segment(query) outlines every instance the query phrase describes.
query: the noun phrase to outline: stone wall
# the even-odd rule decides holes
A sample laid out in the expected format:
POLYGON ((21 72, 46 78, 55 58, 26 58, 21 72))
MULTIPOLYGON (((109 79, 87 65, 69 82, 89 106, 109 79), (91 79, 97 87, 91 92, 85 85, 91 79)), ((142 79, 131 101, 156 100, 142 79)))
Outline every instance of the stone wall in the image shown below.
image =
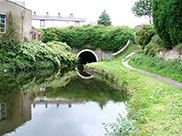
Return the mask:
POLYGON ((23 6, 19 5, 18 4, 11 1, 5 0, 0 0, 0 14, 6 15, 9 11, 11 12, 15 23, 16 31, 18 35, 20 41, 31 41, 32 39, 32 33, 31 35, 32 29, 32 11, 28 9, 23 6))
POLYGON ((130 41, 129 39, 127 43, 121 50, 120 50, 117 52, 113 54, 112 55, 113 58, 118 56, 122 54, 125 50, 127 50, 131 42, 130 41))
POLYGON ((125 82, 118 79, 118 76, 113 73, 112 73, 107 70, 99 68, 93 67, 94 66, 85 65, 84 70, 88 73, 99 79, 106 81, 108 84, 109 85, 110 85, 115 88, 123 92, 127 95, 127 90, 125 82))
POLYGON ((93 51, 95 54, 96 52, 97 58, 98 56, 98 61, 106 60, 112 58, 112 56, 113 52, 109 52, 103 51, 99 48, 94 48, 94 47, 89 45, 88 43, 87 45, 86 45, 82 48, 79 49, 74 47, 73 49, 72 47, 72 53, 77 54, 82 50, 85 49, 89 49, 93 51))
POLYGON ((170 60, 175 59, 182 59, 182 50, 180 51, 176 49, 171 50, 167 51, 161 50, 157 52, 157 56, 165 59, 166 60, 172 59, 170 60))

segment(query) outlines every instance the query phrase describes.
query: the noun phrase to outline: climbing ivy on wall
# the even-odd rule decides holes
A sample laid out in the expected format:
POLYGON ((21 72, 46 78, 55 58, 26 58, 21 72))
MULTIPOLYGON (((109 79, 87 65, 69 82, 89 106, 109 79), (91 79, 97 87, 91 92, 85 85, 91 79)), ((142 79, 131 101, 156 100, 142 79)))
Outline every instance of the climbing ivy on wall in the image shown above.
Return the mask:
POLYGON ((115 52, 119 50, 123 47, 124 47, 128 40, 134 41, 134 30, 126 26, 115 27, 113 26, 106 27, 102 25, 94 25, 96 26, 89 25, 85 25, 87 26, 77 27, 73 27, 73 26, 65 28, 57 28, 55 27, 51 28, 43 29, 43 42, 58 41, 65 42, 71 47, 75 47, 80 48, 87 44, 89 44, 92 46, 101 48, 104 51, 111 51, 115 52))
POLYGON ((7 12, 6 17, 6 32, 0 35, 0 63, 8 62, 12 60, 11 59, 15 56, 16 56, 17 53, 19 49, 19 46, 16 45, 19 43, 18 36, 15 30, 18 26, 16 24, 11 12, 7 12))

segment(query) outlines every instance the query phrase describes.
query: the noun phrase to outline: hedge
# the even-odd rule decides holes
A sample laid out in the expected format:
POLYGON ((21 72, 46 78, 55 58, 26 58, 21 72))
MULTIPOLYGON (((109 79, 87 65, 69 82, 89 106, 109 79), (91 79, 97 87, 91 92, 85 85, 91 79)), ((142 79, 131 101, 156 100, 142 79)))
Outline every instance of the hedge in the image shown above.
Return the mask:
POLYGON ((181 0, 153 0, 153 12, 152 12, 154 20, 154 26, 156 30, 158 35, 159 35, 163 42, 163 46, 167 48, 172 48, 176 46, 178 44, 182 43, 182 16, 181 18, 182 10, 182 4, 181 0))
POLYGON ((71 47, 75 47, 80 48, 87 44, 89 44, 92 46, 101 48, 104 51, 111 51, 115 52, 121 49, 126 44, 128 40, 134 41, 134 30, 126 26, 114 27, 112 26, 106 27, 102 25, 94 25, 96 26, 89 25, 85 25, 87 26, 77 27, 73 27, 73 26, 65 28, 57 28, 55 27, 51 28, 43 29, 43 37, 42 41, 46 43, 46 42, 55 41, 65 42, 71 47))
POLYGON ((154 27, 151 25, 143 24, 145 25, 143 25, 139 27, 138 28, 136 31, 136 39, 135 40, 137 44, 141 45, 142 48, 144 49, 144 48, 150 41, 153 36, 154 36, 155 32, 154 27))

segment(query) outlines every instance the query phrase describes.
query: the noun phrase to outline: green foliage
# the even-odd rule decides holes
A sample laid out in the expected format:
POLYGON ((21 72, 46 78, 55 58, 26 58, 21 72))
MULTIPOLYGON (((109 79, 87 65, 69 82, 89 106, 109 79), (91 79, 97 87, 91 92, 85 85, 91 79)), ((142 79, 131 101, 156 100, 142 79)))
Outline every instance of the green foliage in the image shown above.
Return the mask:
POLYGON ((144 54, 147 55, 155 56, 157 51, 161 48, 162 44, 162 41, 158 35, 154 35, 151 40, 150 43, 145 46, 144 50, 144 54))
POLYGON ((176 48, 180 50, 182 50, 182 43, 181 43, 177 45, 176 48))
POLYGON ((138 2, 137 0, 132 8, 132 11, 135 15, 139 17, 146 16, 150 19, 149 20, 150 24, 152 24, 152 0, 139 0, 138 2))
POLYGON ((8 64, 8 68, 9 70, 18 71, 25 71, 33 69, 42 69, 56 67, 63 68, 69 66, 73 66, 76 62, 77 61, 76 56, 69 52, 68 52, 70 49, 71 48, 64 43, 53 41, 55 42, 48 42, 46 48, 44 48, 40 46, 41 42, 37 41, 34 41, 30 43, 22 43, 17 45, 18 48, 19 46, 19 51, 15 54, 13 49, 8 51, 6 56, 8 56, 9 62, 5 62, 8 64), (10 58, 9 56, 11 56, 11 60, 10 58))
POLYGON ((11 45, 15 45, 19 42, 19 38, 17 32, 16 33, 15 29, 18 29, 18 25, 14 22, 16 22, 14 17, 13 17, 11 12, 7 12, 6 17, 6 33, 2 34, 2 36, 0 38, 0 42, 3 42, 1 43, 8 45, 6 44, 11 45))
POLYGON ((104 125, 107 132, 105 135, 108 136, 128 136, 132 135, 139 134, 138 130, 136 129, 134 125, 135 121, 127 118, 128 117, 123 118, 119 113, 119 117, 118 117, 116 122, 105 124, 104 125))
MULTIPOLYGON (((67 69, 44 69, 35 71, 31 71, 25 72, 26 71, 7 73, 0 73, 0 79, 2 79, 0 83, 1 88, 0 89, 0 95, 1 95, 4 96, 13 92, 22 92, 20 91, 27 92, 35 92, 39 91, 41 86, 49 87, 53 88, 58 88, 64 86, 69 83, 72 77, 77 76, 75 69, 65 68, 67 69)), ((0 100, 2 97, 0 96, 0 100)))
POLYGON ((126 26, 119 27, 115 27, 109 26, 111 27, 99 26, 94 26, 88 25, 86 26, 78 27, 58 28, 52 27, 54 28, 48 28, 44 30, 43 42, 56 41, 66 42, 70 47, 74 47, 81 48, 86 44, 89 44, 94 47, 99 47, 104 51, 117 51, 124 47, 128 40, 134 41, 134 34, 132 29, 126 26))
POLYGON ((144 53, 146 55, 155 56, 156 54, 156 53, 160 47, 158 44, 151 42, 145 46, 144 53))
POLYGON ((163 59, 156 56, 151 56, 145 55, 141 52, 139 53, 138 53, 134 56, 131 59, 129 63, 130 64, 135 67, 141 69, 148 71, 152 73, 155 73, 164 77, 168 77, 181 82, 182 80, 182 60, 178 59, 174 60, 170 60, 166 61, 163 59))
POLYGON ((98 21, 97 21, 99 25, 110 26, 112 22, 109 20, 111 19, 108 13, 106 13, 106 10, 104 10, 99 17, 98 21))
MULTIPOLYGON (((131 45, 124 53, 117 57, 113 59, 94 63, 88 65, 104 69, 109 71, 115 74, 120 82, 123 82, 123 80, 126 80, 128 84, 128 91, 130 95, 129 99, 126 105, 129 109, 128 118, 136 121, 135 125, 137 129, 138 127, 141 136, 150 136, 148 135, 157 136, 162 136, 167 135, 171 136, 176 135, 182 135, 182 126, 181 122, 182 122, 181 114, 182 110, 181 106, 182 100, 182 93, 181 89, 170 85, 156 79, 127 68, 121 64, 121 60, 123 59, 135 49, 135 46, 131 45)), ((182 74, 178 72, 176 75, 181 76, 182 74)), ((151 61, 146 61, 148 64, 151 61)), ((175 69, 171 68, 171 70, 172 71, 175 69)), ((177 66, 180 63, 176 63, 177 66)))
POLYGON ((19 48, 17 45, 19 42, 19 36, 18 38, 17 34, 15 30, 15 27, 17 27, 15 23, 15 21, 13 17, 11 12, 8 12, 6 15, 6 33, 5 33, 1 35, 0 36, 0 63, 6 63, 10 62, 12 58, 13 58, 17 55, 19 48), (13 51, 13 52, 10 51, 14 50, 13 51))
POLYGON ((161 46, 162 46, 162 41, 160 37, 156 34, 152 37, 152 38, 150 42, 155 43, 161 46))
POLYGON ((172 48, 176 46, 178 44, 182 43, 182 20, 181 16, 182 8, 182 2, 179 0, 154 0, 153 3, 153 8, 152 12, 154 20, 154 26, 158 35, 159 35, 163 42, 163 46, 167 48, 172 48))
POLYGON ((141 45, 143 49, 144 49, 144 48, 150 41, 152 37, 155 33, 155 31, 152 25, 148 25, 147 24, 143 25, 141 28, 140 27, 136 33, 136 39, 135 39, 137 44, 141 45))

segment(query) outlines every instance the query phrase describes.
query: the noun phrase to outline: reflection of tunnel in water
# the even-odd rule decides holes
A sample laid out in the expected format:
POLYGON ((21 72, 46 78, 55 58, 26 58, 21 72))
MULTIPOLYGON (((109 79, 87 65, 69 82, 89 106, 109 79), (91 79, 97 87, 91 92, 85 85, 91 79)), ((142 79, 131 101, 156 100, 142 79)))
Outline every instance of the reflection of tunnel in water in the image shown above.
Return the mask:
POLYGON ((78 71, 79 73, 77 74, 81 74, 78 76, 81 76, 83 78, 92 78, 92 76, 83 71, 83 65, 89 63, 98 61, 97 55, 91 50, 85 49, 86 50, 81 50, 83 51, 79 52, 77 56, 79 57, 78 65, 77 69, 78 67, 78 71))

